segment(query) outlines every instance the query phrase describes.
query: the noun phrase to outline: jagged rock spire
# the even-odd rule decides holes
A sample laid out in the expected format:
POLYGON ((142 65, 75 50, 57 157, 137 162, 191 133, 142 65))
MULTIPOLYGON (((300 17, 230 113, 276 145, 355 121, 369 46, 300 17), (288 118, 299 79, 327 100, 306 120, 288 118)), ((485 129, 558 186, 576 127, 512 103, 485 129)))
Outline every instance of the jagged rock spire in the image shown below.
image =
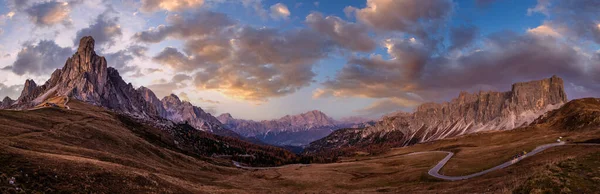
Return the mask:
POLYGON ((177 122, 187 122, 196 128, 213 132, 217 134, 238 137, 238 135, 224 128, 218 120, 198 107, 194 106, 189 102, 182 101, 175 95, 167 96, 161 102, 149 88, 141 87, 136 90, 131 84, 124 81, 116 69, 107 67, 107 63, 104 57, 95 54, 95 40, 89 36, 81 38, 77 52, 67 59, 63 68, 55 71, 44 85, 39 86, 32 80, 27 81, 19 102, 15 105, 16 109, 25 109, 33 107, 52 97, 59 96, 68 96, 72 99, 104 107, 119 112, 128 113, 147 118, 162 117, 177 122))
POLYGON ((95 44, 95 40, 90 36, 86 36, 82 38, 81 38, 79 46, 77 52, 86 62, 90 62, 91 57, 96 54, 94 50, 95 44))

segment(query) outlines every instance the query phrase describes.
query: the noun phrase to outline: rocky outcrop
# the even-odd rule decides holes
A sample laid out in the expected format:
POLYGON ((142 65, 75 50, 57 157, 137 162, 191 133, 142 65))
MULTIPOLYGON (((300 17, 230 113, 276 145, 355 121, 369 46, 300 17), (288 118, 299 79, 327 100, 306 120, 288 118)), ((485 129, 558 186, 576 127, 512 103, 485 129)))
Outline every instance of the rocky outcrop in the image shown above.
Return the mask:
POLYGON ((180 100, 179 97, 173 94, 165 97, 161 100, 157 98, 153 91, 145 87, 141 87, 136 90, 141 94, 147 102, 153 106, 161 117, 177 123, 187 123, 191 126, 197 129, 213 133, 219 135, 234 137, 244 139, 238 134, 225 128, 218 119, 203 110, 199 107, 193 105, 189 102, 180 100))
MULTIPOLYGON (((235 119, 228 112, 217 117, 222 123, 232 130, 245 137, 253 137, 270 144, 277 145, 286 145, 303 146, 315 140, 326 136, 337 129, 351 127, 359 123, 336 121, 322 112, 317 110, 313 110, 308 112, 296 115, 287 115, 279 119, 271 120, 256 121, 239 119, 235 119)), ((360 119, 361 123, 364 119, 360 119)))
POLYGON ((177 122, 186 122, 195 127, 204 131, 207 131, 215 133, 225 130, 220 121, 216 118, 210 114, 206 112, 199 107, 193 105, 189 102, 185 101, 181 101, 178 96, 172 94, 169 96, 164 97, 161 101, 164 108, 165 112, 164 118, 177 122))
POLYGON ((11 99, 11 98, 7 96, 7 97, 4 98, 0 103, 0 109, 4 109, 10 107, 15 101, 11 99))
MULTIPOLYGON (((457 98, 445 103, 426 103, 417 107, 413 113, 399 113, 384 118, 373 126, 360 130, 361 138, 359 142, 368 140, 370 136, 382 136, 390 132, 400 132, 404 134, 402 139, 388 140, 400 142, 404 145, 430 141, 483 131, 496 130, 508 130, 518 127, 527 125, 545 112, 558 108, 567 102, 562 79, 556 76, 550 78, 536 81, 513 84, 511 91, 503 92, 485 92, 473 93, 461 92, 457 98)), ((326 141, 339 142, 343 141, 327 137, 326 141)), ((333 148, 341 146, 334 143, 329 145, 333 148)), ((313 148, 317 150, 321 148, 313 148)))
POLYGON ((97 55, 94 50, 94 39, 91 37, 83 37, 80 41, 79 47, 76 53, 71 57, 67 59, 64 67, 53 72, 50 79, 43 85, 39 86, 32 80, 27 80, 22 93, 13 108, 20 109, 27 109, 39 104, 52 97, 65 96, 88 103, 105 107, 120 112, 146 117, 158 115, 153 106, 149 106, 142 96, 135 90, 131 84, 127 84, 120 76, 116 69, 108 67, 105 58, 97 55))
POLYGON ((124 81, 117 70, 107 66, 105 58, 96 54, 94 50, 95 42, 92 37, 83 37, 80 41, 79 47, 74 55, 67 59, 64 67, 53 72, 50 79, 43 85, 39 86, 32 80, 27 80, 21 95, 16 102, 5 108, 28 109, 40 104, 52 97, 65 96, 91 104, 104 107, 122 113, 133 115, 139 118, 146 118, 153 121, 157 117, 165 118, 180 123, 188 123, 197 129, 212 132, 219 135, 242 137, 224 128, 216 118, 188 102, 180 101, 178 97, 171 95, 160 101, 150 89, 141 87, 136 90, 131 84, 124 81))
POLYGON ((153 91, 148 88, 142 86, 137 89, 138 94, 139 92, 147 102, 154 106, 157 111, 157 112, 161 117, 166 118, 166 111, 161 100, 159 100, 153 91))

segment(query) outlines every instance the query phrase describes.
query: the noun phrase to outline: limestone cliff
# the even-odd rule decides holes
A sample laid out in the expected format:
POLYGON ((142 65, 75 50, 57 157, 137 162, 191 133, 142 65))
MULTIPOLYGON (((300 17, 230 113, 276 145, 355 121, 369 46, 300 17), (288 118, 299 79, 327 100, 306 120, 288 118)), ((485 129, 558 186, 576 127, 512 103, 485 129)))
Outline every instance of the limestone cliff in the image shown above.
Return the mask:
MULTIPOLYGON (((458 97, 448 102, 440 103, 426 103, 417 107, 413 113, 398 114, 384 118, 373 126, 364 129, 360 131, 361 140, 356 142, 367 141, 372 136, 383 136, 390 132, 402 132, 402 138, 388 140, 398 142, 402 145, 407 145, 483 131, 496 130, 508 130, 528 124, 544 113, 557 108, 567 102, 562 79, 556 76, 550 78, 534 81, 513 84, 511 91, 503 92, 485 92, 473 93, 461 92, 458 97)), ((326 137, 324 141, 344 143, 344 140, 330 139, 326 137)), ((319 145, 315 143, 310 145, 315 149, 321 149, 319 145)), ((329 147, 340 147, 340 145, 328 143, 329 147)))

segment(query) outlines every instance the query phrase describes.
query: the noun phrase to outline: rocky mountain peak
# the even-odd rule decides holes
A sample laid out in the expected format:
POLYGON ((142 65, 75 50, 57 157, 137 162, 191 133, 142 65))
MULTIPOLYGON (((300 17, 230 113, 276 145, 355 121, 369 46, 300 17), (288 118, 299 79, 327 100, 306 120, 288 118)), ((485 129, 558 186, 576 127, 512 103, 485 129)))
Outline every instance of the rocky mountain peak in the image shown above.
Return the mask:
POLYGON ((32 80, 27 80, 25 86, 16 106, 17 109, 23 109, 30 108, 45 101, 47 99, 57 96, 69 96, 75 99, 121 112, 129 113, 142 116, 158 115, 157 113, 131 85, 126 83, 121 77, 116 69, 112 68, 108 68, 105 58, 97 55, 94 50, 95 40, 91 37, 83 37, 80 41, 79 47, 76 53, 66 60, 64 67, 53 72, 49 80, 43 85, 39 86, 32 80))
POLYGON ((233 118, 231 114, 229 113, 225 113, 220 115, 219 116, 219 117, 228 118, 233 118))
POLYGON ((352 121, 336 121, 322 112, 317 110, 314 110, 295 115, 287 115, 278 119, 258 121, 239 119, 233 118, 231 114, 227 113, 221 115, 217 117, 220 122, 224 124, 232 130, 243 136, 256 138, 264 142, 275 145, 305 145, 313 141, 326 136, 337 129, 355 127, 353 126, 362 127, 365 125, 356 125, 359 119, 352 119, 352 121))
POLYGON ((161 117, 166 118, 166 111, 161 100, 159 100, 153 91, 148 88, 142 86, 137 89, 137 91, 138 93, 143 96, 143 97, 146 101, 154 106, 158 113, 161 117))
POLYGON ((10 107, 14 102, 11 98, 7 96, 7 97, 4 98, 0 103, 0 109, 2 109, 10 107))
POLYGON ((39 86, 32 80, 27 80, 21 96, 16 104, 8 108, 23 109, 28 109, 40 104, 50 98, 68 96, 74 99, 106 108, 118 112, 135 115, 140 117, 154 120, 157 116, 176 122, 186 122, 200 130, 210 131, 220 135, 238 137, 240 136, 224 128, 216 118, 188 102, 183 102, 174 94, 159 100, 151 90, 145 87, 134 89, 133 85, 124 81, 117 70, 108 66, 105 58, 96 54, 95 50, 95 40, 89 36, 81 38, 77 52, 67 59, 64 67, 53 72, 50 79, 43 85, 39 86))
POLYGON ((79 48, 78 46, 77 54, 82 57, 81 58, 85 60, 85 62, 90 62, 91 56, 97 55, 96 54, 94 49, 95 45, 95 40, 90 36, 85 36, 80 39, 79 48))
POLYGON ((564 84, 562 79, 555 75, 547 79, 532 81, 512 84, 512 96, 511 100, 515 105, 515 110, 520 113, 528 110, 539 109, 548 104, 567 103, 567 98, 566 94, 564 90, 564 84))
POLYGON ((320 117, 326 117, 328 116, 324 113, 318 110, 314 110, 301 114, 305 116, 320 117))
POLYGON ((24 89, 22 91, 21 95, 28 95, 32 93, 38 87, 34 80, 30 79, 27 79, 24 85, 24 89))
MULTIPOLYGON (((531 123, 542 114, 560 107, 567 102, 562 79, 556 76, 545 79, 513 84, 511 91, 502 92, 488 91, 482 91, 474 93, 461 92, 458 97, 448 102, 440 103, 425 103, 417 107, 413 113, 398 114, 386 117, 374 125, 359 131, 358 140, 352 141, 356 144, 372 145, 375 138, 379 142, 394 143, 400 145, 407 145, 463 135, 482 131, 495 130, 508 130, 527 125, 531 123), (380 140, 381 138, 393 133, 393 139, 380 140)), ((344 140, 334 139, 337 137, 332 136, 323 141, 332 142, 349 142, 344 140)), ((340 143, 333 143, 332 147, 341 146, 340 143)), ((315 144, 312 149, 321 145, 315 144)))
MULTIPOLYGON (((118 74, 113 68, 110 73, 105 58, 97 55, 94 50, 94 46, 95 42, 93 38, 89 36, 81 38, 79 47, 76 53, 72 57, 68 59, 65 65, 62 69, 62 81, 71 81, 69 80, 78 81, 81 79, 85 79, 89 83, 88 87, 96 87, 93 89, 103 89, 96 86, 102 86, 106 83, 108 74, 118 74)), ((103 91, 97 91, 101 93, 103 91)))
POLYGON ((182 103, 182 102, 178 96, 174 94, 170 94, 169 96, 166 96, 161 100, 163 104, 178 105, 182 103))
POLYGON ((222 114, 217 117, 221 122, 221 120, 225 120, 234 119, 233 116, 229 113, 224 113, 222 114))
POLYGON ((24 86, 27 88, 29 88, 33 87, 33 88, 37 87, 37 85, 33 79, 27 79, 24 86))

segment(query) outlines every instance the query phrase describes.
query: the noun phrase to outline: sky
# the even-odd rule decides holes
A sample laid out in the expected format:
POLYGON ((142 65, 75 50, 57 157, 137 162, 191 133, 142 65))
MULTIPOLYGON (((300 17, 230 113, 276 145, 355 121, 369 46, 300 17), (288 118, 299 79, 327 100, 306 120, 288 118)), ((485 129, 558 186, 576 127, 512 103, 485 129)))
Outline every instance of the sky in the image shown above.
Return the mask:
POLYGON ((334 1, 270 0, 0 0, 0 95, 17 99, 27 78, 43 84, 76 50, 78 40, 84 36, 93 36, 96 41, 96 52, 107 59, 108 65, 116 68, 124 79, 136 87, 145 86, 153 90, 159 98, 173 93, 215 115, 230 113, 236 118, 260 120, 319 110, 337 119, 353 116, 376 118, 391 112, 408 111, 425 102, 443 102, 458 96, 460 91, 509 91, 512 83, 546 78, 556 75, 563 77, 568 98, 600 97, 600 2, 592 0, 563 1, 551 0, 360 0, 334 1))

